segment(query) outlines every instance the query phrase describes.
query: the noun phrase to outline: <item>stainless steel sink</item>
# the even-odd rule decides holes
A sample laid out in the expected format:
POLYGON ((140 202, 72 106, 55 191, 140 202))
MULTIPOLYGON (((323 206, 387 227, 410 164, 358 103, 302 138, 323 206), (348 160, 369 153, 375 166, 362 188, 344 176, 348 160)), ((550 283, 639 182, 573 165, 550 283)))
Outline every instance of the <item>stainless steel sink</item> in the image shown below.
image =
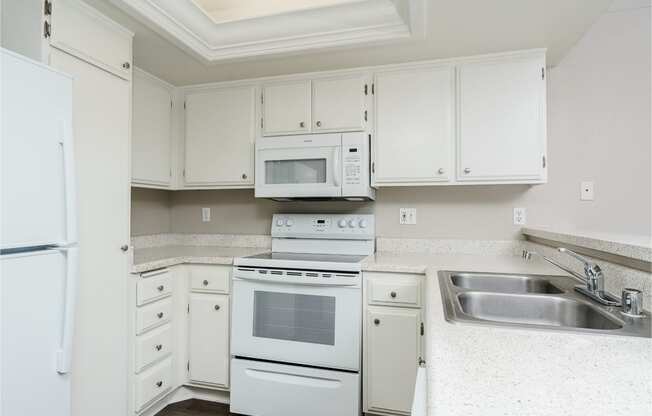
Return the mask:
POLYGON ((438 273, 445 315, 448 321, 498 326, 550 330, 555 330, 652 338, 652 326, 649 312, 644 311, 644 318, 632 318, 619 313, 620 308, 601 305, 576 293, 573 289, 578 282, 570 277, 555 276, 458 272, 444 271, 438 273))
POLYGON ((551 283, 548 279, 536 276, 485 274, 458 273, 451 276, 452 284, 459 288, 475 290, 490 291, 494 291, 502 293, 543 293, 556 294, 563 293, 563 291, 551 283))

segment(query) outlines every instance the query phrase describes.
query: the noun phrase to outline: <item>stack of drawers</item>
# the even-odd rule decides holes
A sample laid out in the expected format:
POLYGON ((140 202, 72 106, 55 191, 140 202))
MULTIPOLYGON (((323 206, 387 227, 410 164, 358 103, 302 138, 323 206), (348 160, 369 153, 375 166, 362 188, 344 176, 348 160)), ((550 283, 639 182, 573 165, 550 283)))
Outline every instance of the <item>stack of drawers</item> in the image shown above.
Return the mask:
POLYGON ((171 321, 173 309, 172 304, 172 283, 170 269, 161 269, 150 272, 142 273, 138 279, 136 291, 135 330, 136 336, 134 360, 135 382, 135 411, 139 411, 172 388, 172 334, 171 321))

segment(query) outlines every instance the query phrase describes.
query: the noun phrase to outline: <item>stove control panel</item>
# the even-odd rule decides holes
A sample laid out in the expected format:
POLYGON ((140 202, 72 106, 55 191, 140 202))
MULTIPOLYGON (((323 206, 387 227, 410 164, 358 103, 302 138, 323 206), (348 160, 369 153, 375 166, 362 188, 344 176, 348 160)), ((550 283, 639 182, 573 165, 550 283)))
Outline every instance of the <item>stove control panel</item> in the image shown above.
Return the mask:
POLYGON ((375 226, 374 215, 366 214, 275 214, 273 217, 271 233, 272 237, 299 238, 363 239, 373 239, 375 236, 375 226))

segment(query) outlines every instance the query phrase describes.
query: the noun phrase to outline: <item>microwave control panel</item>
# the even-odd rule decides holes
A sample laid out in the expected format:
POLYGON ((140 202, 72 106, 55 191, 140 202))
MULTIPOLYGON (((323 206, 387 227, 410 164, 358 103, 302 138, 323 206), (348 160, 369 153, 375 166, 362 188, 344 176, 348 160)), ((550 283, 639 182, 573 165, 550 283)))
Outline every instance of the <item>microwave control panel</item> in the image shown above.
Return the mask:
POLYGON ((352 134, 342 134, 342 154, 341 158, 342 162, 342 192, 343 196, 356 195, 364 195, 369 191, 370 181, 370 174, 369 170, 370 164, 370 140, 366 134, 358 133, 352 134))

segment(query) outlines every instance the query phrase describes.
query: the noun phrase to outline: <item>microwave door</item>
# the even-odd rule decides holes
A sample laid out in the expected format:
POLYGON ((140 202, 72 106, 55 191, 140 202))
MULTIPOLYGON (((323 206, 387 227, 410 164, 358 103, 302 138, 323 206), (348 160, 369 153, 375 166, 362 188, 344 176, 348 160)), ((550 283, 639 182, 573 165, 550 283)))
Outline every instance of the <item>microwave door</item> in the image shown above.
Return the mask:
POLYGON ((261 148, 257 150, 256 161, 256 197, 281 198, 337 197, 341 196, 341 161, 340 146, 287 147, 261 148))

